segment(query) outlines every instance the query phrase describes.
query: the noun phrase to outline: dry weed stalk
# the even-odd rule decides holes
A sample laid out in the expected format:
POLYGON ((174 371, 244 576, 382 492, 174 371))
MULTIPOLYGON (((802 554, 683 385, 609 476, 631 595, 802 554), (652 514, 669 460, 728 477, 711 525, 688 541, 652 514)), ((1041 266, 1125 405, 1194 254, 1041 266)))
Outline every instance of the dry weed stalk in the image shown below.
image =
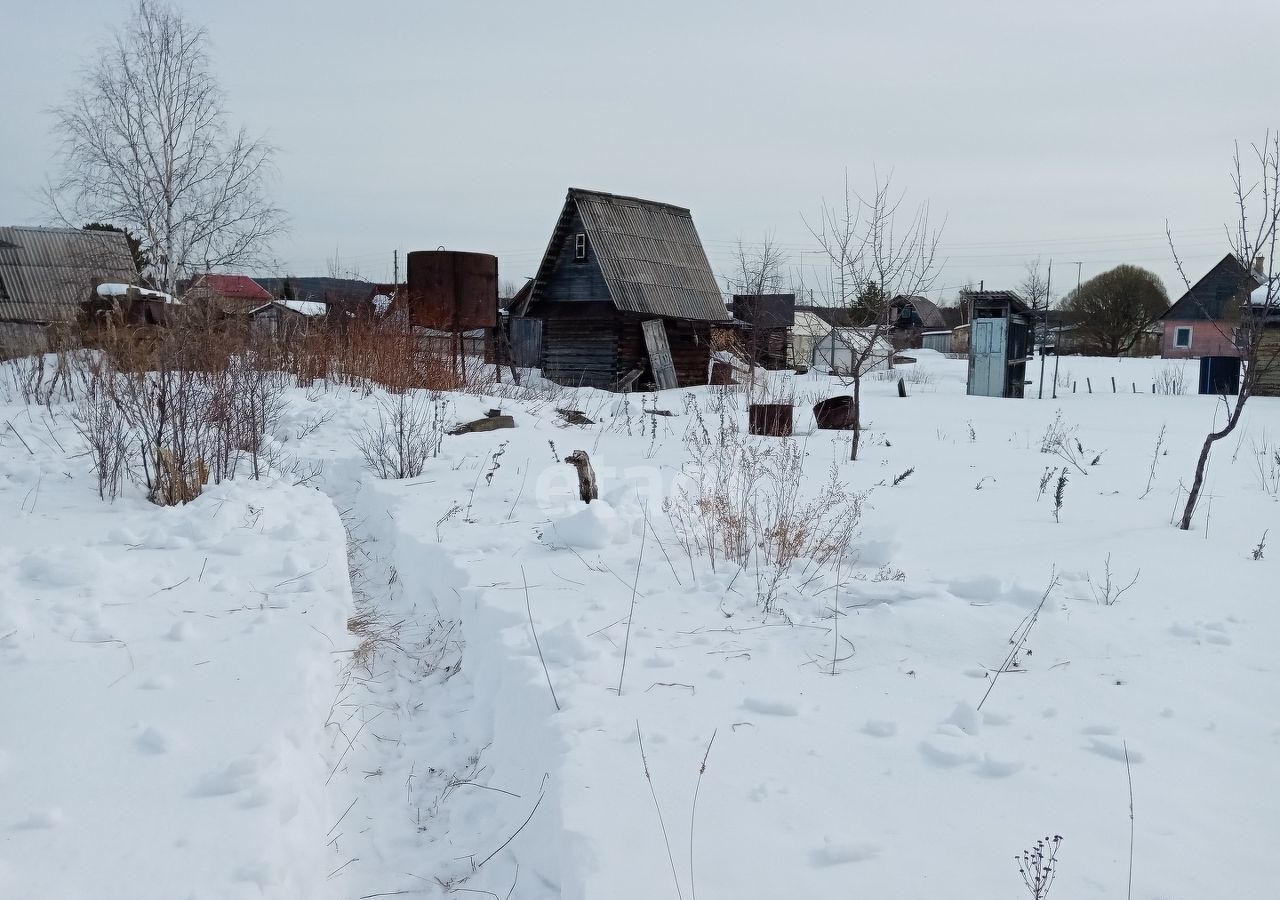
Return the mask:
POLYGON ((699 412, 685 433, 692 461, 685 467, 684 477, 663 505, 681 547, 689 556, 707 554, 714 570, 718 556, 743 568, 753 562, 757 571, 758 598, 766 612, 772 612, 780 585, 795 564, 804 561, 805 571, 829 567, 847 555, 860 521, 863 495, 847 490, 834 461, 825 480, 811 493, 804 492, 806 455, 803 444, 791 439, 761 442, 743 437, 731 419, 722 418, 720 431, 713 438, 699 412))

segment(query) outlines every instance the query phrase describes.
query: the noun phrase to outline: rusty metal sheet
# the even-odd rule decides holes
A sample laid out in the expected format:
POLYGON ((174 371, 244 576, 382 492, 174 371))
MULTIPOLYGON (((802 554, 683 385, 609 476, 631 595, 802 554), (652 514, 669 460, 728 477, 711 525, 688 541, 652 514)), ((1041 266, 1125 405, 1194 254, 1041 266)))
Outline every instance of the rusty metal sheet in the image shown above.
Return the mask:
POLYGON ((407 254, 407 292, 411 323, 416 326, 451 332, 497 327, 497 308, 498 264, 496 256, 480 253, 438 250, 434 251, 415 251, 407 254))

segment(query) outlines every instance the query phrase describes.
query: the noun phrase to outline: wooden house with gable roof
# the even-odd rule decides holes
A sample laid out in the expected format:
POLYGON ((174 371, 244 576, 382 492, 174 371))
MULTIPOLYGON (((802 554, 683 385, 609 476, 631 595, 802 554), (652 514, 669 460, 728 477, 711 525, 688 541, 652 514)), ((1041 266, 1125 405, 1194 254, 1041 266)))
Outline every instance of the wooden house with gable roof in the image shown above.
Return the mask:
POLYGON ((571 187, 535 278, 521 291, 511 309, 509 325, 514 356, 526 364, 540 366, 545 377, 558 383, 625 391, 653 385, 663 389, 706 383, 711 355, 711 324, 731 320, 688 208, 571 187))
POLYGON ((1161 357, 1166 358, 1217 357, 1237 357, 1241 355, 1237 340, 1236 330, 1242 310, 1248 307, 1250 292, 1267 282, 1263 273, 1265 260, 1258 256, 1251 268, 1232 253, 1228 253, 1159 317, 1163 327, 1161 357))

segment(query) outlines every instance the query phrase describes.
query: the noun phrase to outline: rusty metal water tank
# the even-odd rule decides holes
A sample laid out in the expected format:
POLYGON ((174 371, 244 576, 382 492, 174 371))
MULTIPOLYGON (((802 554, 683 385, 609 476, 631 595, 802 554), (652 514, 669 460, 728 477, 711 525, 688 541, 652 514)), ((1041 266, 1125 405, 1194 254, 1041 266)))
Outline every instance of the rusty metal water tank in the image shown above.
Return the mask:
POLYGON ((429 251, 412 251, 407 254, 407 291, 411 325, 445 331, 463 331, 495 327, 497 323, 498 261, 496 256, 482 253, 441 250, 429 251))

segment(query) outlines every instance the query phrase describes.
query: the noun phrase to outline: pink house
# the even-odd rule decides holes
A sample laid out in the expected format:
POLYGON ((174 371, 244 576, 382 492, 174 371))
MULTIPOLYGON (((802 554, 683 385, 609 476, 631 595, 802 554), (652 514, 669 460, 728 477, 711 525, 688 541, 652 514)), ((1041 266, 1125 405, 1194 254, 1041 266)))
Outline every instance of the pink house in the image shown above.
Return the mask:
POLYGON ((1250 269, 1232 254, 1228 254, 1166 311, 1161 318, 1163 329, 1161 352, 1162 358, 1192 358, 1210 356, 1236 357, 1240 355, 1234 339, 1235 323, 1240 307, 1247 302, 1251 291, 1266 280, 1262 273, 1262 259, 1255 260, 1254 268, 1250 269))

